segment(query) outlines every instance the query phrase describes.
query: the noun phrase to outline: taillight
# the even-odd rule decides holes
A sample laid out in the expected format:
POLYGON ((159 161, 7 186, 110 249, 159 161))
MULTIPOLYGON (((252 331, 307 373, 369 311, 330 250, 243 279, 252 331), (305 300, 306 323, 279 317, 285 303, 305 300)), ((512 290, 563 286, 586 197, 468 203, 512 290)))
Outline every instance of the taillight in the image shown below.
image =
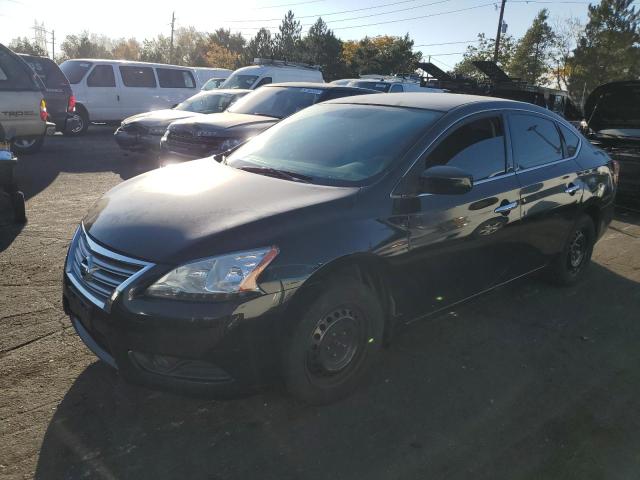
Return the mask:
POLYGON ((48 118, 46 103, 44 99, 42 99, 40 103, 40 116, 41 120, 46 122, 48 118))
POLYGON ((76 103, 76 99, 74 95, 71 95, 69 98, 68 103, 67 112, 71 113, 74 112, 75 112, 76 103))
POLYGON ((612 158, 609 162, 609 168, 611 169, 614 183, 616 186, 618 183, 619 176, 620 170, 620 165, 618 161, 612 158))

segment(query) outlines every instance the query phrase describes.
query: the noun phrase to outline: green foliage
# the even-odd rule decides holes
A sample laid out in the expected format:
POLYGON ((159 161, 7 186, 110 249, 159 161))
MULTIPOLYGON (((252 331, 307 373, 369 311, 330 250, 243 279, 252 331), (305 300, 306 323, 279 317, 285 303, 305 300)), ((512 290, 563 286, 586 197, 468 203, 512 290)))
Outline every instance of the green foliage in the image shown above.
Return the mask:
POLYGON ((551 63, 553 50, 556 38, 554 33, 551 27, 548 23, 548 11, 545 9, 541 9, 532 24, 517 44, 512 58, 509 67, 510 74, 514 77, 520 78, 532 84, 537 84, 543 76, 547 74, 551 68, 551 63))
POLYGON ((343 57, 348 70, 353 77, 362 74, 377 74, 386 75, 398 73, 414 72, 422 56, 422 52, 413 52, 412 48, 414 43, 407 34, 403 37, 383 36, 367 37, 357 42, 345 42, 343 49, 343 57))
POLYGON ((249 42, 244 50, 242 58, 245 65, 249 65, 252 62, 254 58, 274 58, 274 43, 270 31, 262 27, 249 42))
POLYGON ((640 14, 633 5, 633 0, 602 0, 599 5, 589 5, 589 20, 575 50, 573 56, 568 63, 570 69, 569 80, 569 88, 574 97, 582 100, 584 92, 588 93, 600 84, 616 80, 637 79, 640 75, 640 35, 639 28, 640 14))
POLYGON ((279 28, 279 33, 275 34, 273 42, 273 49, 276 57, 280 59, 291 61, 301 61, 303 56, 302 49, 302 39, 301 34, 302 28, 300 22, 295 19, 293 12, 290 9, 285 16, 279 28))
POLYGON ((112 58, 111 51, 111 42, 107 37, 96 35, 85 31, 77 35, 70 35, 65 38, 60 47, 64 53, 60 58, 61 61, 70 58, 112 58))
POLYGON ((38 56, 46 56, 47 52, 39 45, 35 43, 31 43, 27 37, 18 37, 13 39, 10 43, 8 47, 16 53, 20 53, 38 56))
MULTIPOLYGON (((456 65, 454 69, 454 73, 470 78, 485 79, 485 77, 473 64, 474 61, 492 61, 494 57, 495 47, 495 39, 486 37, 484 33, 479 33, 477 44, 469 45, 463 56, 463 60, 456 65)), ((508 74, 510 74, 510 65, 516 49, 516 43, 512 36, 508 35, 502 35, 498 55, 498 65, 508 74)))
POLYGON ((344 77, 347 72, 346 67, 342 61, 343 44, 326 25, 327 24, 320 18, 312 25, 302 42, 302 61, 312 64, 320 66, 325 80, 330 81, 335 79, 344 77))

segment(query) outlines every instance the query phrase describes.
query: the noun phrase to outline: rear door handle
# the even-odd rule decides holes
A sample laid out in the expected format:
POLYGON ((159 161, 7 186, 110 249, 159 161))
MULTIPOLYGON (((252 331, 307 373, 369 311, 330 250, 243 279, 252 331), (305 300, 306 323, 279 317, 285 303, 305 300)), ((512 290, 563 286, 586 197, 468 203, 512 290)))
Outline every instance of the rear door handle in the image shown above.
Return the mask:
POLYGON ((498 207, 493 211, 496 213, 503 214, 507 214, 512 210, 518 207, 519 203, 520 202, 516 201, 502 205, 498 207))
POLYGON ((573 184, 569 184, 565 189, 565 193, 567 193, 571 195, 573 195, 578 191, 580 190, 580 186, 575 185, 573 184))

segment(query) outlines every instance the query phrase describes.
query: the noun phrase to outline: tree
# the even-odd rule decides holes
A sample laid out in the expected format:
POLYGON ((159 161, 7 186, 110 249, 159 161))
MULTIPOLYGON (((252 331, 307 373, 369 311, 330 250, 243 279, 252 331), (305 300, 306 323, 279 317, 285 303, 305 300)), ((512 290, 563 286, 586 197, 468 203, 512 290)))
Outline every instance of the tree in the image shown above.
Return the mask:
POLYGON ((273 40, 270 31, 262 27, 249 42, 243 53, 244 63, 251 63, 254 58, 272 58, 275 56, 273 40))
POLYGON ((206 60, 208 42, 207 37, 204 33, 198 31, 193 27, 183 27, 176 30, 174 37, 174 48, 173 63, 178 65, 193 66, 208 66, 207 59, 206 60))
POLYGON ((47 56, 47 52, 39 45, 35 43, 30 42, 27 37, 17 37, 12 40, 9 44, 9 48, 15 52, 20 53, 38 56, 47 56))
POLYGON ((569 65, 571 70, 569 80, 569 89, 575 98, 582 98, 600 84, 615 80, 636 79, 640 76, 640 37, 639 28, 640 14, 633 5, 633 0, 602 0, 599 5, 589 5, 589 20, 575 50, 569 65))
POLYGON ((63 52, 61 60, 73 58, 111 58, 111 40, 105 36, 101 36, 84 31, 78 35, 68 35, 62 43, 61 48, 63 52))
POLYGON ((208 36, 209 46, 216 45, 224 48, 230 52, 239 55, 243 52, 246 42, 241 33, 232 34, 230 29, 219 28, 208 36))
POLYGON ((285 16, 279 28, 279 32, 275 35, 273 43, 276 56, 283 60, 294 61, 298 61, 302 60, 302 42, 301 35, 302 27, 299 21, 295 20, 293 12, 290 9, 285 16))
POLYGON ((573 51, 576 47, 580 37, 584 31, 584 27, 579 19, 574 17, 563 20, 559 18, 555 20, 553 28, 555 35, 555 40, 553 50, 553 72, 552 77, 557 89, 568 90, 568 80, 571 73, 571 62, 573 51))
POLYGON ((407 33, 404 37, 387 36, 367 37, 355 43, 345 41, 343 49, 343 58, 352 75, 367 74, 374 74, 387 75, 397 73, 414 72, 422 56, 422 52, 413 52, 413 42, 407 33))
POLYGON ((548 23, 548 10, 541 9, 532 24, 517 44, 516 48, 510 63, 509 69, 511 75, 522 79, 532 84, 537 84, 542 77, 551 69, 552 52, 555 42, 555 35, 548 23))
POLYGON ((170 39, 163 35, 158 35, 158 37, 151 39, 144 39, 140 55, 140 60, 149 62, 160 63, 169 63, 170 51, 170 39))
MULTIPOLYGON (((467 50, 463 55, 463 60, 454 66, 454 73, 470 78, 483 79, 484 75, 473 65, 473 61, 492 61, 494 56, 495 44, 495 39, 486 37, 484 33, 478 34, 478 40, 477 44, 467 46, 467 50)), ((509 66, 515 51, 515 42, 512 36, 505 35, 501 37, 497 64, 509 75, 509 66)))
POLYGON ((320 18, 312 25, 302 42, 303 46, 303 61, 311 64, 320 66, 325 80, 331 81, 346 74, 345 64, 342 60, 342 43, 327 26, 325 22, 320 18))
POLYGON ((134 38, 129 38, 128 40, 121 38, 115 42, 113 47, 111 51, 111 56, 115 59, 136 60, 140 60, 141 52, 141 46, 139 42, 134 38))
POLYGON ((206 58, 208 66, 222 68, 235 69, 239 67, 240 63, 240 56, 237 54, 224 47, 213 43, 209 48, 206 54, 206 58))

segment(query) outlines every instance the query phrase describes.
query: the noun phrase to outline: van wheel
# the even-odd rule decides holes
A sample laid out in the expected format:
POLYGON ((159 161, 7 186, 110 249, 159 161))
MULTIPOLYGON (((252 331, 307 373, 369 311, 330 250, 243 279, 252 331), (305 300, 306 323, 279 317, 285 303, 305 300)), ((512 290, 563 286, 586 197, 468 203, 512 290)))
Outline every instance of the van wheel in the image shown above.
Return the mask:
POLYGON ((67 128, 64 133, 69 136, 79 136, 85 134, 89 127, 89 117, 87 112, 82 106, 78 106, 75 113, 72 118, 73 128, 67 128))
POLYGON ((303 314, 299 322, 294 328, 285 351, 283 370, 285 384, 288 391, 296 397, 308 403, 317 405, 330 403, 345 397, 351 393, 365 376, 381 349, 384 326, 384 315, 379 302, 372 290, 355 279, 331 281, 331 286, 312 302, 303 314))
POLYGON ((591 218, 586 215, 581 215, 568 237, 562 253, 555 258, 548 268, 547 276, 549 280, 558 285, 569 286, 573 285, 580 281, 584 276, 590 264, 596 236, 595 227, 591 218))
POLYGON ((13 139, 12 145, 12 149, 15 153, 22 154, 32 154, 38 152, 41 148, 44 142, 44 136, 39 136, 35 137, 17 137, 13 139))

